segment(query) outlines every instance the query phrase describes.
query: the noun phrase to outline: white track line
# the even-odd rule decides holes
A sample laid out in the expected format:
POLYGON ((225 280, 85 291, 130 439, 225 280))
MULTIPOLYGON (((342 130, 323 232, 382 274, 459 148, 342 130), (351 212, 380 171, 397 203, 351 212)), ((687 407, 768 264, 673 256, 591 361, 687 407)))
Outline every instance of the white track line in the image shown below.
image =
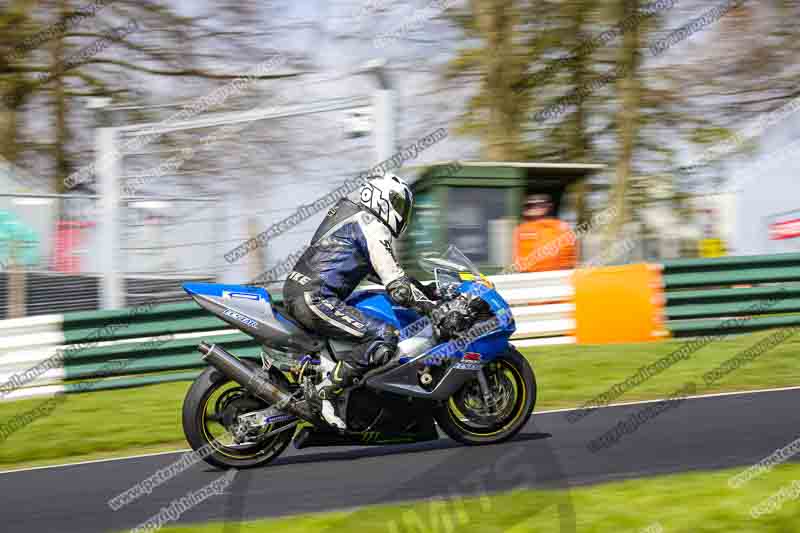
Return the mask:
MULTIPOLYGON (((5 474, 55 468, 92 464, 106 462, 127 460, 171 454, 182 453, 190 451, 190 449, 180 449, 176 450, 130 456, 92 460, 70 463, 23 468, 12 470, 0 471, 0 475, 5 474)), ((704 399, 736 395, 749 395, 762 393, 777 392, 793 390, 800 390, 800 386, 788 387, 747 391, 740 391, 689 396, 684 399, 704 399)), ((599 409, 613 407, 619 407, 652 403, 668 400, 668 398, 637 401, 611 404, 603 406, 598 406, 590 409, 599 409)), ((588 408, 564 408, 560 409, 538 411, 534 411, 534 415, 564 412, 584 410, 588 408)))
MULTIPOLYGON (((564 412, 600 409, 612 407, 620 407, 653 403, 668 400, 668 398, 657 399, 615 403, 599 406, 572 408, 567 408, 539 411, 535 411, 534 414, 542 414, 564 412)), ((760 393, 776 392, 794 390, 800 390, 800 386, 792 386, 790 387, 768 389, 763 389, 747 391, 740 391, 717 393, 681 397, 681 399, 703 399, 737 395, 748 395, 760 393)))
POLYGON ((141 458, 163 455, 181 453, 192 451, 189 449, 178 449, 180 450, 165 451, 139 455, 91 460, 69 463, 22 468, 12 470, 0 471, 0 475, 18 472, 22 472, 31 471, 54 468, 58 468, 74 466, 106 462, 127 460, 141 458))

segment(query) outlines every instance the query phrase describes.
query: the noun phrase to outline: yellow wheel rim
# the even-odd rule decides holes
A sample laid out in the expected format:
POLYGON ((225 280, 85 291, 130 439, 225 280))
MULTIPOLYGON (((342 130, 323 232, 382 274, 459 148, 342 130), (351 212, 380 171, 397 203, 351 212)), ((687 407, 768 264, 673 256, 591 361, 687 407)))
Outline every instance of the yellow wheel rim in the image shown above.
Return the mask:
MULTIPOLYGON (((484 432, 471 428, 463 423, 470 418, 459 408, 453 396, 448 400, 447 409, 448 415, 453 423, 462 431, 468 434, 478 437, 490 437, 502 433, 515 424, 525 414, 525 407, 529 393, 525 381, 517 368, 506 360, 502 359, 495 363, 501 365, 499 372, 512 376, 511 382, 514 404, 513 411, 509 419, 503 423, 499 429, 484 432)), ((470 385, 469 383, 464 385, 465 387, 470 385)))
MULTIPOLYGON (((214 435, 209 434, 209 424, 217 424, 225 430, 225 435, 231 436, 220 422, 213 421, 208 419, 208 408, 212 398, 215 398, 215 393, 221 391, 226 384, 235 382, 227 382, 208 395, 202 407, 200 425, 202 429, 204 439, 215 451, 225 456, 233 459, 244 460, 251 459, 256 457, 270 446, 261 447, 253 454, 238 453, 234 454, 229 448, 214 435)), ((272 425, 267 427, 267 431, 272 430, 272 425)))

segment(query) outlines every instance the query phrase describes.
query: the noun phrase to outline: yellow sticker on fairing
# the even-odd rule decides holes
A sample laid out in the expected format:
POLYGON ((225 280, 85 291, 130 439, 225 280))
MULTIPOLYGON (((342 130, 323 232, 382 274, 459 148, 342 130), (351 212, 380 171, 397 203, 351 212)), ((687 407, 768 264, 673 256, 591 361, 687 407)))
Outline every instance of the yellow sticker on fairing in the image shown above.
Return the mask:
POLYGON ((458 274, 462 281, 474 281, 490 289, 495 289, 493 282, 492 282, 484 276, 482 275, 477 276, 471 273, 463 272, 458 274))

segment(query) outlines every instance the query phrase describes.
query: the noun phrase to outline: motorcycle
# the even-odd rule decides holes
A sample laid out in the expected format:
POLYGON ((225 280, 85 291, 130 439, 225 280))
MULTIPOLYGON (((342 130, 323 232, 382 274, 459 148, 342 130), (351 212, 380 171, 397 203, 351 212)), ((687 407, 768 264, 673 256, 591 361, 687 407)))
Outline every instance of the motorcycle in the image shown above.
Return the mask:
POLYGON ((203 342, 197 347, 209 366, 194 380, 184 400, 182 417, 185 436, 192 448, 211 466, 243 469, 265 465, 280 455, 293 440, 295 447, 350 445, 381 445, 438 440, 437 424, 450 438, 468 445, 498 443, 514 437, 524 426, 534 410, 537 390, 532 367, 508 340, 516 328, 510 306, 499 295, 491 281, 479 273, 471 261, 452 246, 444 255, 420 259, 420 264, 433 275, 437 290, 445 304, 431 321, 410 310, 393 305, 382 288, 357 290, 346 301, 365 314, 394 325, 401 333, 397 353, 389 364, 367 372, 356 385, 342 393, 344 431, 329 426, 322 417, 317 388, 336 364, 337 359, 356 345, 322 337, 301 327, 262 287, 188 282, 182 287, 200 306, 258 341, 262 345, 261 362, 237 358, 218 345, 203 342))

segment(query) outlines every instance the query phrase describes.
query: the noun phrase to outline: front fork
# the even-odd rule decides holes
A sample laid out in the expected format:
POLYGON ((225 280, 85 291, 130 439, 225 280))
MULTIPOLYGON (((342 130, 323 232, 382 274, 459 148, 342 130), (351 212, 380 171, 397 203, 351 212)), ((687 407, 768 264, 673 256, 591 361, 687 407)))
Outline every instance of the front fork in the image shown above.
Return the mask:
POLYGON ((480 388, 485 404, 487 408, 494 405, 495 402, 493 398, 493 395, 484 371, 485 371, 487 365, 483 365, 477 372, 477 376, 480 388))

